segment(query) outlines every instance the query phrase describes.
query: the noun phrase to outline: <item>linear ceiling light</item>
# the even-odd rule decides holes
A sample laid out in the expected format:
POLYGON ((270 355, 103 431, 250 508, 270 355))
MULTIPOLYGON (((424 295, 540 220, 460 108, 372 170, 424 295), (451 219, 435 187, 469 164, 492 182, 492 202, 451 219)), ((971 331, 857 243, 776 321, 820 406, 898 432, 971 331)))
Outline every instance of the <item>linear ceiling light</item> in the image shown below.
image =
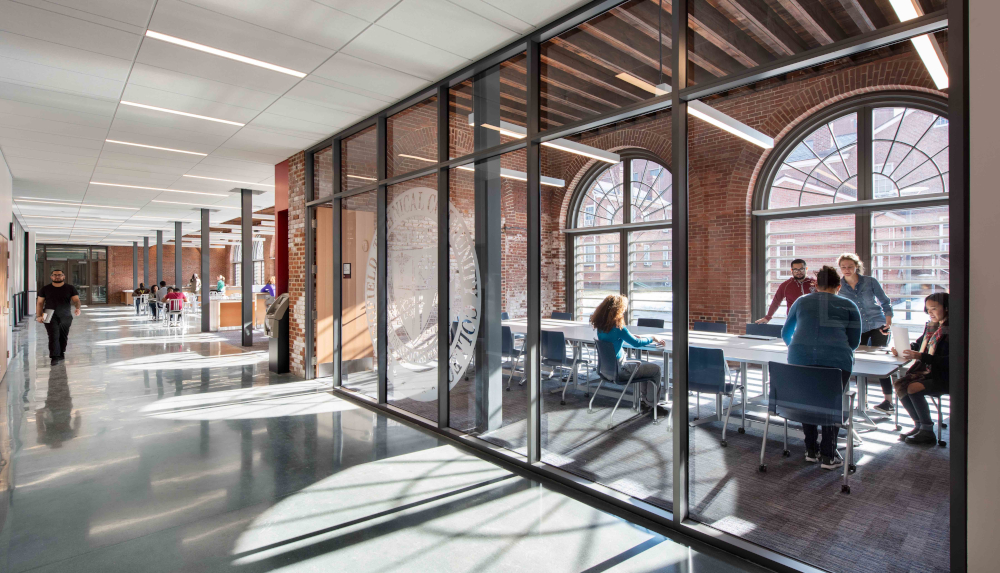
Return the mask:
MULTIPOLYGON (((527 181, 527 175, 523 172, 505 168, 501 168, 500 177, 521 181, 527 181)), ((545 176, 541 176, 540 184, 543 185, 558 187, 564 187, 565 183, 563 180, 545 176)), ((465 171, 475 171, 474 167, 470 165, 463 165, 456 168, 465 171)))
POLYGON ((237 54, 171 36, 150 30, 146 30, 146 36, 207 53, 275 71, 300 78, 304 78, 307 74, 237 54))
POLYGON ((237 122, 195 114, 153 106, 122 100, 121 99, 120 104, 135 107, 157 111, 189 117, 238 126, 242 127, 246 124, 237 122))
MULTIPOLYGON (((617 163, 622 160, 619 155, 561 138, 541 143, 541 145, 594 159, 611 163, 617 163)), ((485 124, 481 126, 519 139, 526 137, 526 128, 500 120, 500 126, 485 124)), ((474 114, 469 114, 469 125, 474 125, 474 114)))
POLYGON ((177 149, 141 144, 116 140, 106 139, 106 142, 124 145, 167 151, 200 156, 207 156, 207 153, 202 153, 177 149))
POLYGON ((413 159, 428 162, 436 162, 437 160, 406 154, 399 154, 398 157, 413 159))
POLYGON ((158 203, 180 205, 195 206, 197 207, 214 208, 240 209, 241 207, 213 205, 207 204, 200 204, 181 202, 168 201, 158 200, 153 200, 152 203, 158 203))
POLYGON ((70 217, 50 216, 34 215, 28 214, 30 215, 24 215, 25 218, 32 219, 53 219, 62 220, 85 221, 104 222, 111 223, 123 221, 129 217, 125 215, 125 219, 114 219, 94 217, 70 217))
POLYGON ((81 230, 86 231, 112 231, 115 229, 107 228, 83 228, 52 226, 29 225, 29 228, 34 229, 57 229, 67 231, 81 230))
MULTIPOLYGON (((911 39, 913 45, 938 89, 946 89, 949 85, 949 81, 946 60, 935 37, 930 34, 925 34, 911 39)), ((889 0, 899 20, 903 22, 914 19, 923 14, 923 10, 912 0, 889 0)))
POLYGON ((640 88, 657 96, 669 94, 671 90, 668 84, 662 84, 656 86, 628 73, 622 72, 617 75, 616 77, 621 80, 640 88))
POLYGON ((132 219, 158 220, 172 221, 195 222, 197 221, 193 219, 181 219, 174 217, 165 217, 145 216, 135 215, 129 218, 132 219))
POLYGON ((696 117, 747 141, 766 149, 774 148, 774 139, 725 114, 700 101, 688 101, 688 111, 689 115, 696 117))
POLYGON ((108 186, 128 188, 151 190, 170 192, 193 194, 220 197, 228 197, 228 194, 223 194, 203 192, 192 191, 161 188, 141 186, 130 185, 91 181, 90 185, 108 186))
POLYGON ((269 187, 275 187, 271 184, 248 182, 211 177, 192 175, 188 174, 184 174, 183 177, 203 179, 210 180, 227 182, 243 184, 250 185, 255 185, 269 187))
POLYGON ((55 205, 67 205, 77 207, 108 208, 113 209, 139 210, 139 208, 114 206, 86 204, 47 200, 23 199, 19 199, 14 202, 17 203, 21 203, 25 202, 30 203, 37 203, 55 205))
POLYGON ((372 177, 368 177, 348 174, 346 177, 356 179, 368 181, 377 181, 377 179, 372 177))

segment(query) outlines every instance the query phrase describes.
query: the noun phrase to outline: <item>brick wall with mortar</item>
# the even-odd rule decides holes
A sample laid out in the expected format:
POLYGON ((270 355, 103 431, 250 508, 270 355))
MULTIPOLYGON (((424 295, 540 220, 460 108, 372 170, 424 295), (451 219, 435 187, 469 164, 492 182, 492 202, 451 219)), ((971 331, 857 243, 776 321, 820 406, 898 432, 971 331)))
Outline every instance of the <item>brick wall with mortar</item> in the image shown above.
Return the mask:
POLYGON ((306 222, 305 193, 305 153, 301 152, 289 158, 288 191, 288 220, 289 250, 288 255, 290 322, 289 326, 290 342, 290 370, 298 376, 305 376, 305 321, 306 317, 305 290, 306 271, 305 226, 306 222))
MULTIPOLYGON (((125 300, 123 290, 132 290, 133 280, 132 273, 133 263, 131 246, 109 246, 108 251, 108 304, 123 304, 125 300)), ((182 286, 187 284, 193 273, 200 273, 201 249, 184 246, 182 253, 182 286)), ((170 284, 175 284, 174 271, 174 245, 164 245, 163 258, 163 280, 170 284)), ((151 246, 149 250, 150 283, 155 282, 156 266, 156 246, 151 246)), ((221 259, 227 249, 212 249, 211 256, 213 269, 222 264, 221 259)), ((142 247, 138 251, 138 282, 144 282, 142 247)))

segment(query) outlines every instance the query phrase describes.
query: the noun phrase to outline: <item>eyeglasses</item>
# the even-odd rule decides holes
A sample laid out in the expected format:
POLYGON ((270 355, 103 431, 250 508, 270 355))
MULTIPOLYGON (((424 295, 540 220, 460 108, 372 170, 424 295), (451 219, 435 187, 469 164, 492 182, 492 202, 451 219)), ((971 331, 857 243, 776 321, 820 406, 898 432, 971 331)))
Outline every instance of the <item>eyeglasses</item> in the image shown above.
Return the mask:
POLYGON ((806 269, 806 267, 791 267, 791 271, 794 272, 804 272, 806 269))

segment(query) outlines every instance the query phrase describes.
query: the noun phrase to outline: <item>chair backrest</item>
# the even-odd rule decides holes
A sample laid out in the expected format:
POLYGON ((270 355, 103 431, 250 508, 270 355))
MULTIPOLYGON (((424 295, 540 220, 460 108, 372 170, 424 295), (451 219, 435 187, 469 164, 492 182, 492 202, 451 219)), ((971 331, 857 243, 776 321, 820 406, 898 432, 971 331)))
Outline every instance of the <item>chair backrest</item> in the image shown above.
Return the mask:
POLYGON ((767 336, 781 338, 782 334, 782 325, 778 324, 766 324, 746 323, 746 335, 767 336))
POLYGON ((572 320, 573 318, 572 313, 562 312, 551 312, 551 319, 564 320, 572 320))
POLYGON ((722 322, 700 322, 696 321, 693 325, 693 330, 696 331, 718 333, 727 333, 726 323, 722 322))
POLYGON ((565 360, 566 354, 565 337, 562 332, 554 331, 541 331, 540 350, 542 360, 555 360, 561 362, 565 360))
POLYGON ((644 327, 649 327, 664 328, 666 322, 662 319, 650 318, 637 318, 637 326, 644 327))
POLYGON ((770 388, 768 403, 769 411, 788 420, 810 424, 830 426, 843 423, 845 405, 843 397, 844 387, 841 369, 833 368, 793 365, 774 362, 768 362, 770 388))
POLYGON ((510 320, 510 317, 508 312, 502 312, 501 315, 501 320, 510 320))
POLYGON ((184 302, 182 299, 171 299, 167 302, 169 302, 169 310, 172 312, 178 312, 182 311, 184 302))
POLYGON ((502 326, 501 331, 501 354, 504 356, 512 356, 514 349, 513 335, 509 326, 502 326))
POLYGON ((724 350, 716 348, 707 348, 691 346, 689 350, 688 367, 688 389, 691 391, 711 393, 725 393, 725 385, 727 381, 724 350))
POLYGON ((619 365, 614 345, 611 341, 596 339, 595 344, 597 350, 598 364, 597 373, 603 380, 617 384, 618 369, 619 365))

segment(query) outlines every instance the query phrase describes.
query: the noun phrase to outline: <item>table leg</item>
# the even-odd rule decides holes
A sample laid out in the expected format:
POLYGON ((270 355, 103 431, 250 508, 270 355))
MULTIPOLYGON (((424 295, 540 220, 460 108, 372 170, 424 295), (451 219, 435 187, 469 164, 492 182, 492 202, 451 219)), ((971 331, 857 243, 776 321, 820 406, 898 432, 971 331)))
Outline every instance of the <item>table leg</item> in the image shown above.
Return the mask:
POLYGON ((865 396, 867 392, 868 381, 868 377, 863 375, 858 375, 856 376, 858 392, 862 397, 856 402, 855 414, 862 419, 861 424, 868 426, 873 430, 877 429, 877 425, 868 415, 865 408, 865 396))

